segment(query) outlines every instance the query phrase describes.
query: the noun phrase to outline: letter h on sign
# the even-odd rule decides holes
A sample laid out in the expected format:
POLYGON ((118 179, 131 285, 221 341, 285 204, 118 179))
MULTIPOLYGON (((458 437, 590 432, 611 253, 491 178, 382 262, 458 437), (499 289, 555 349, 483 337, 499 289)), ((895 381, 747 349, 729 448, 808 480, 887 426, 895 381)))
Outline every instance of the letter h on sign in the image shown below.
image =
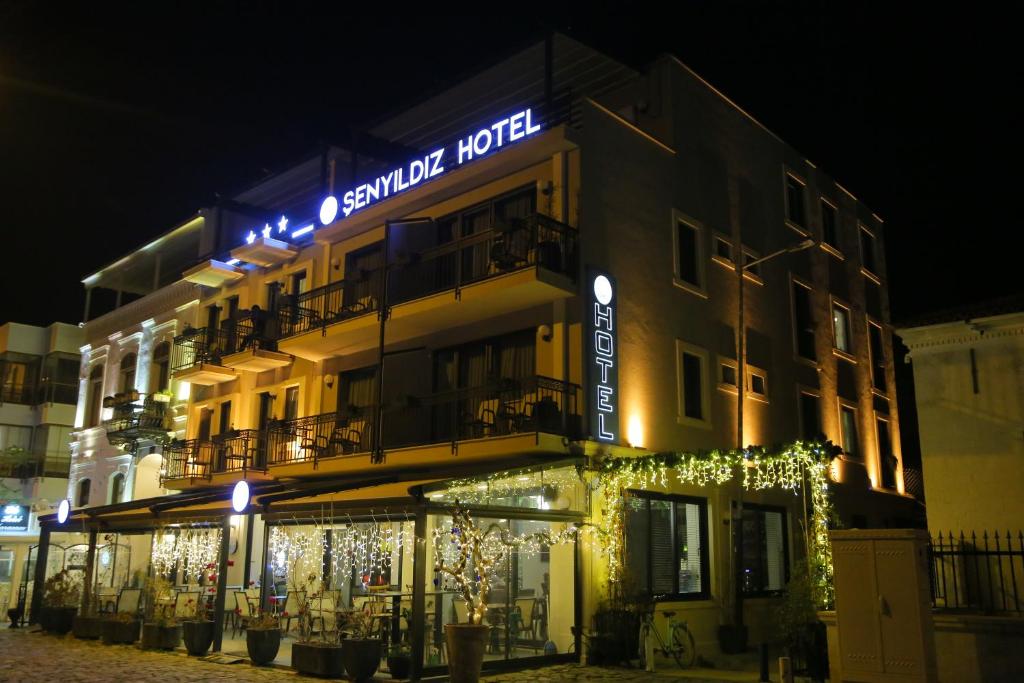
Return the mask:
POLYGON ((614 279, 606 273, 588 268, 587 325, 587 368, 590 430, 593 437, 600 441, 613 443, 618 441, 619 423, 618 398, 617 349, 617 293, 614 279))

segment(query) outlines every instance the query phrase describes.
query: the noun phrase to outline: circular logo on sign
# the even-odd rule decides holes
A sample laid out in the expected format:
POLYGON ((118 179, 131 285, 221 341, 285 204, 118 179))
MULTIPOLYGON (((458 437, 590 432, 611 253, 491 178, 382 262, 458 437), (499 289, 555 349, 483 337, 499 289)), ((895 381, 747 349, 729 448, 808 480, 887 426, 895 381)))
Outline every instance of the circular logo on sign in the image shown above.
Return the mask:
POLYGON ((319 216, 323 225, 327 225, 333 222, 337 216, 339 207, 337 199, 332 196, 328 196, 323 202, 320 208, 319 216))
POLYGON ((611 301, 613 293, 611 284, 609 279, 603 275, 599 275, 594 279, 593 290, 597 301, 603 305, 607 305, 611 301))
POLYGON ((57 519, 58 523, 62 524, 65 523, 69 515, 70 509, 70 503, 66 498, 58 504, 57 519))

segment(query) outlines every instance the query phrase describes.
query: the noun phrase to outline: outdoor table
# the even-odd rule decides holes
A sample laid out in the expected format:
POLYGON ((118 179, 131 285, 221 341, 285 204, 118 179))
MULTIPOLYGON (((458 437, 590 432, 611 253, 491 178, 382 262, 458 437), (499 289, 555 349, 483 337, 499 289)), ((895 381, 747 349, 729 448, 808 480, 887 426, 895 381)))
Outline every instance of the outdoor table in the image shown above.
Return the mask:
MULTIPOLYGON (((413 591, 376 591, 368 595, 371 599, 378 598, 391 599, 392 603, 390 615, 373 615, 376 617, 389 618, 391 622, 391 642, 396 643, 400 642, 401 621, 400 606, 402 597, 413 597, 413 591)), ((435 637, 440 639, 442 631, 442 599, 435 599, 435 637)), ((424 596, 436 596, 440 597, 447 594, 455 594, 456 591, 433 590, 424 592, 424 596)))

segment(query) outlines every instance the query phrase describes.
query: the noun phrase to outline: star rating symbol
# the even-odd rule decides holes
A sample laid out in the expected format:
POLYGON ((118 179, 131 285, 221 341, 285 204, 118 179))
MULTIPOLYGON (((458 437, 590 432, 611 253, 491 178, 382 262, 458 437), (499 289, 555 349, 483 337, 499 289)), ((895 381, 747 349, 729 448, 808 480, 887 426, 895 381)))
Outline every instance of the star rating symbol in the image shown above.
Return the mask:
POLYGON ((247 244, 251 244, 254 242, 256 237, 256 233, 252 230, 250 230, 249 234, 246 236, 246 240, 247 244))
POLYGON ((264 238, 269 238, 270 236, 271 228, 269 224, 270 223, 266 223, 262 231, 262 233, 264 238))
POLYGON ((287 228, 288 222, 286 217, 282 216, 280 220, 277 224, 278 232, 285 232, 287 228))

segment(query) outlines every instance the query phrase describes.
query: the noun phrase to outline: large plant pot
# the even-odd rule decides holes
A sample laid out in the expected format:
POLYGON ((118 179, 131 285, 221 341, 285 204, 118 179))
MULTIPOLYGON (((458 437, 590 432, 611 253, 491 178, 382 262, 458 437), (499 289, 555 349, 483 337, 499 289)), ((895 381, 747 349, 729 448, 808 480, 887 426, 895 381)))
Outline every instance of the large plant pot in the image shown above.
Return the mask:
POLYGON ((172 625, 168 626, 154 623, 149 623, 142 626, 142 630, 141 645, 143 649, 150 650, 174 650, 182 640, 182 629, 180 625, 172 625))
POLYGON ((448 656, 450 683, 477 683, 479 680, 485 647, 489 636, 490 627, 486 625, 464 624, 449 624, 445 625, 448 656))
POLYGON ((81 639, 97 639, 101 637, 101 625, 103 621, 102 617, 96 616, 87 616, 77 615, 74 617, 72 630, 74 637, 81 639))
POLYGON ((371 680, 378 669, 381 658, 382 644, 380 639, 347 639, 343 641, 342 656, 346 672, 350 680, 360 683, 371 680))
POLYGON ((247 629, 246 634, 248 654, 253 665, 265 665, 273 662, 277 655, 280 647, 281 635, 280 629, 247 629))
POLYGON ((292 668, 303 674, 333 678, 340 678, 344 673, 344 666, 342 656, 342 645, 326 645, 315 643, 295 643, 292 647, 292 668))
POLYGON ((638 657, 640 616, 637 612, 626 609, 605 609, 594 614, 595 629, 598 641, 592 644, 587 653, 588 663, 599 664, 627 664, 638 657))
POLYGON ((130 644, 135 642, 139 639, 141 620, 134 620, 126 622, 113 619, 107 619, 102 621, 101 626, 102 639, 105 644, 130 644))
POLYGON ((719 626, 718 632, 719 644, 721 651, 725 654, 739 654, 747 651, 748 633, 747 627, 743 625, 724 624, 719 626))
POLYGON ((213 638, 213 627, 214 625, 212 621, 184 621, 182 624, 182 639, 189 655, 196 656, 202 656, 206 654, 212 644, 213 638))
POLYGON ((401 654, 397 655, 391 655, 387 657, 387 662, 389 673, 393 679, 408 679, 411 669, 411 656, 407 654, 401 654))
POLYGON ((43 629, 49 633, 60 635, 64 635, 71 631, 74 619, 77 613, 77 607, 41 607, 39 617, 39 622, 43 629))

